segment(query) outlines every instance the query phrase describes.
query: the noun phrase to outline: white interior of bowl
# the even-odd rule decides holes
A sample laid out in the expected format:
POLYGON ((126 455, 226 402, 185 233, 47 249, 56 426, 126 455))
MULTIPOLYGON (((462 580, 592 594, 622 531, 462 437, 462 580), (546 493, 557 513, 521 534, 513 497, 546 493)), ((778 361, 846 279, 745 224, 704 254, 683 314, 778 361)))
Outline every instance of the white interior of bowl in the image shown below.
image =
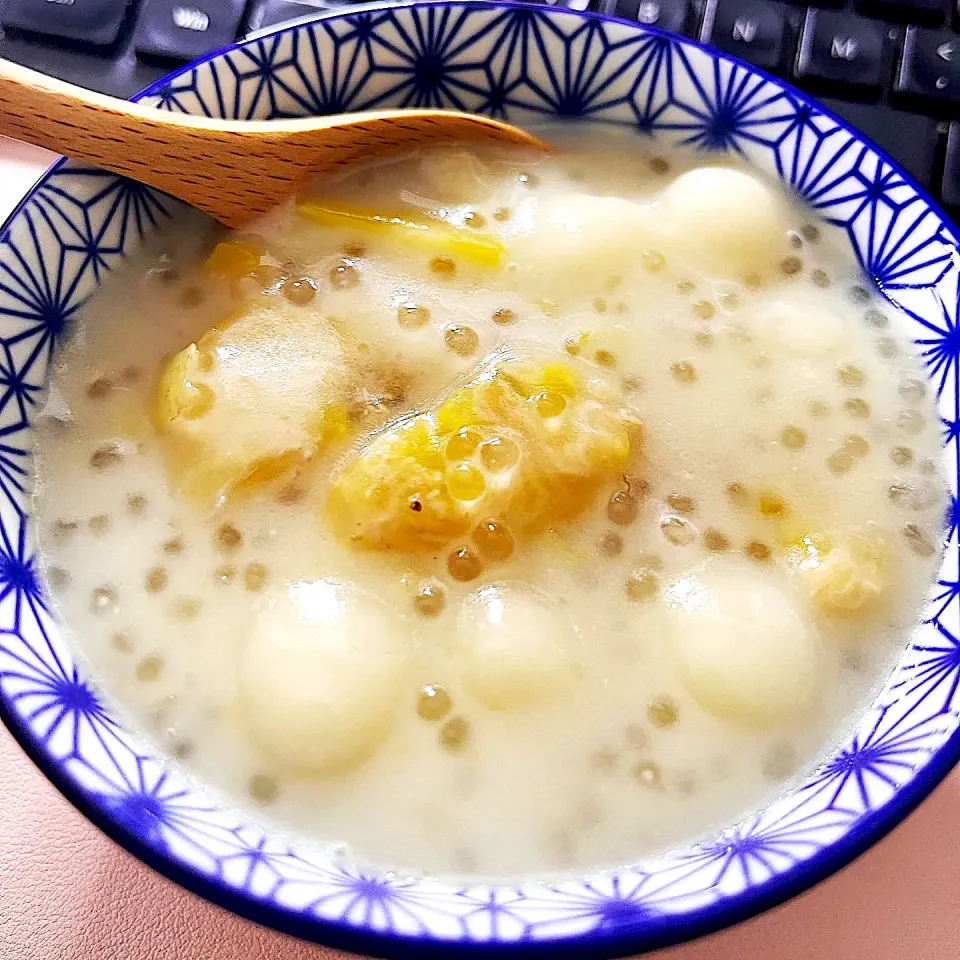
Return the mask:
POLYGON ((960 264, 956 239, 903 174, 836 121, 745 66, 640 27, 558 11, 470 4, 432 4, 335 17, 235 48, 180 75, 150 101, 165 109, 243 119, 390 106, 441 106, 485 112, 528 124, 566 114, 633 127, 668 143, 734 151, 795 189, 826 218, 845 228, 865 270, 905 312, 938 393, 952 503, 944 563, 920 623, 896 672, 846 743, 800 787, 710 842, 592 878, 513 887, 461 887, 371 872, 269 834, 191 786, 112 720, 83 676, 43 600, 28 515, 30 429, 57 337, 107 273, 163 221, 173 201, 110 175, 66 163, 47 177, 10 220, 0 251, 0 697, 7 720, 47 772, 72 798, 147 859, 213 897, 283 927, 285 912, 373 933, 489 943, 596 935, 643 946, 717 926, 835 868, 913 804, 918 785, 938 765, 933 759, 958 734, 960 601, 956 500, 960 455, 960 389, 958 383, 960 264))

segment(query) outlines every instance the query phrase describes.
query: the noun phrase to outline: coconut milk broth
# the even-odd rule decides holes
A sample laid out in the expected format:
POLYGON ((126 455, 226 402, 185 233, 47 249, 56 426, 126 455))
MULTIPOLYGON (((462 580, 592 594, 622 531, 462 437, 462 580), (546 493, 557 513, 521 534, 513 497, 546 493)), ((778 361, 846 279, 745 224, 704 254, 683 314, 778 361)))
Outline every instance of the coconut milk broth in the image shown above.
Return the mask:
MULTIPOLYGON (((627 525, 610 522, 606 504, 619 485, 609 485, 576 522, 550 532, 469 583, 448 576, 444 552, 413 558, 359 552, 330 533, 319 516, 332 465, 323 460, 209 516, 184 499, 172 486, 151 416, 159 367, 243 300, 244 288, 196 275, 215 238, 201 218, 186 215, 113 275, 88 307, 56 363, 51 397, 38 430, 36 511, 48 577, 63 622, 105 694, 139 731, 192 776, 257 816, 314 842, 334 843, 375 864, 432 874, 534 875, 615 865, 729 824, 778 795, 846 732, 898 657, 932 574, 942 503, 935 418, 919 366, 892 310, 863 287, 844 237, 794 204, 789 213, 782 264, 770 277, 718 280, 691 257, 638 248, 614 268, 588 255, 560 277, 549 264, 491 278, 463 269, 452 279, 426 268, 423 256, 371 243, 362 252, 344 235, 305 228, 285 209, 254 227, 278 265, 316 281, 318 308, 349 323, 366 387, 363 414, 339 461, 381 425, 428 404, 495 350, 527 342, 595 364, 629 393, 644 419, 643 453, 633 472, 645 481, 636 519, 627 525), (749 729, 705 712, 680 683, 668 640, 673 623, 662 597, 670 585, 705 564, 721 562, 793 590, 766 516, 743 502, 742 491, 773 491, 819 531, 874 531, 890 544, 894 571, 884 612, 868 621, 804 614, 821 634, 821 688, 815 710, 773 729, 749 729), (252 744, 236 701, 236 661, 258 603, 281 584, 331 576, 356 581, 395 610, 413 652, 410 680, 390 738, 371 759, 349 772, 325 778, 292 777, 252 744), (526 710, 487 710, 464 690, 456 638, 458 602, 484 582, 530 582, 550 596, 578 633, 582 676, 564 699, 526 710), (843 319, 823 351, 773 335, 763 316, 771 297, 804 311, 814 305, 843 319), (445 745, 440 725, 418 716, 419 690, 442 683, 466 729, 445 745), (445 603, 435 617, 417 612, 416 590, 428 576, 441 582, 445 603), (424 305, 430 318, 413 330, 398 324, 399 304, 424 305), (94 467, 91 458, 107 447, 117 455, 94 467), (403 389, 388 389, 399 369, 403 389)), ((536 228, 544 205, 575 192, 650 203, 675 177, 704 159, 607 133, 550 132, 566 149, 550 159, 513 158, 491 172, 465 167, 431 180, 413 160, 376 166, 324 187, 323 202, 361 201, 365 209, 438 208, 480 216, 486 229, 506 237, 536 228)))

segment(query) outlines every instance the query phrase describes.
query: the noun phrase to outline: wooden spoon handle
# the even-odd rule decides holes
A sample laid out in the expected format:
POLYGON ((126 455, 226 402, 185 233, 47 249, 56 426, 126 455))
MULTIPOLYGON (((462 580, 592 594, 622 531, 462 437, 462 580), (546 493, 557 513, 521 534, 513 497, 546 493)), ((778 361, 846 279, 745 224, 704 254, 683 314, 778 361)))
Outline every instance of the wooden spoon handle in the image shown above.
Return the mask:
POLYGON ((306 175, 332 170, 383 151, 447 140, 493 140, 548 149, 538 138, 479 116, 432 110, 397 110, 271 121, 234 121, 195 116, 137 104, 93 92, 0 59, 0 134, 31 143, 134 179, 172 194, 233 227, 277 204, 306 175))

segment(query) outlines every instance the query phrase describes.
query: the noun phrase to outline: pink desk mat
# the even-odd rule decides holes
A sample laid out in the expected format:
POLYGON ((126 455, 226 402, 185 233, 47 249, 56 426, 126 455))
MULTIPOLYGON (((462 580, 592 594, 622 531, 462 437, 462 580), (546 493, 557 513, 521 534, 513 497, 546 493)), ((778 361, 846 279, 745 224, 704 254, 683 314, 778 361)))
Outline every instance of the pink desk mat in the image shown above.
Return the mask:
MULTIPOLYGON (((0 727, 0 960, 336 960, 347 955, 302 944, 230 915, 166 881, 107 839, 74 810, 31 764, 5 730, 0 727)), ((960 775, 954 773, 904 825, 847 869, 804 896, 754 920, 691 945, 657 953, 657 960, 956 960, 960 955, 960 775)), ((0 219, 8 213, 50 160, 48 153, 0 138, 0 219)))

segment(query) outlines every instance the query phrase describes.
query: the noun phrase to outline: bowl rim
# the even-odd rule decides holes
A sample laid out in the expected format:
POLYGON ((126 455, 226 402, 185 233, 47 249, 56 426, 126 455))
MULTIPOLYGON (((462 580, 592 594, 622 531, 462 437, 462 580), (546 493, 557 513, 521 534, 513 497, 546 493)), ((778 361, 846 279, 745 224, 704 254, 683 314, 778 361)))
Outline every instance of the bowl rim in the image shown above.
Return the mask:
MULTIPOLYGON (((164 877, 192 893, 247 920, 306 941, 374 957, 399 959, 497 956, 522 960, 541 957, 562 960, 611 960, 688 942, 746 921, 805 892, 847 866, 911 815, 960 761, 960 724, 883 806, 866 813, 840 837, 788 869, 759 884, 682 913, 665 914, 644 925, 566 935, 556 939, 488 940, 446 939, 426 934, 399 934, 306 914, 255 898, 244 891, 192 869, 171 853, 160 853, 120 823, 56 764, 4 696, 0 696, 0 720, 35 766, 80 813, 111 840, 164 877)), ((960 232, 936 199, 885 150, 810 95, 765 70, 694 39, 635 21, 603 13, 519 0, 374 0, 335 10, 320 10, 316 16, 226 44, 172 71, 137 92, 130 99, 137 102, 162 93, 173 81, 232 51, 328 20, 346 19, 361 13, 387 12, 401 8, 536 11, 540 16, 609 21, 704 52, 714 61, 724 61, 776 85, 801 105, 810 107, 871 149, 906 182, 939 222, 940 230, 960 249, 960 232)), ((50 177, 70 160, 60 156, 46 168, 0 225, 1 237, 50 177)))

